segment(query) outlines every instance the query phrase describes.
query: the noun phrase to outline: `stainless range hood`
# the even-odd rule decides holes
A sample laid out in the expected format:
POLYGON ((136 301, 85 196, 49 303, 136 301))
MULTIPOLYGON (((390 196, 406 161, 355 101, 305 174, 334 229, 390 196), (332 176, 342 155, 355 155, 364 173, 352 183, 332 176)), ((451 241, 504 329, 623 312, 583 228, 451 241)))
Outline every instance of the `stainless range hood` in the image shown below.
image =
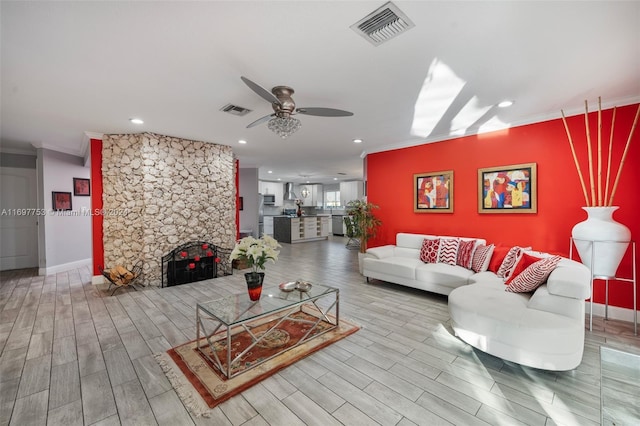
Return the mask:
POLYGON ((284 200, 286 200, 293 201, 297 199, 297 197, 293 190, 293 183, 291 182, 286 182, 284 186, 284 200))

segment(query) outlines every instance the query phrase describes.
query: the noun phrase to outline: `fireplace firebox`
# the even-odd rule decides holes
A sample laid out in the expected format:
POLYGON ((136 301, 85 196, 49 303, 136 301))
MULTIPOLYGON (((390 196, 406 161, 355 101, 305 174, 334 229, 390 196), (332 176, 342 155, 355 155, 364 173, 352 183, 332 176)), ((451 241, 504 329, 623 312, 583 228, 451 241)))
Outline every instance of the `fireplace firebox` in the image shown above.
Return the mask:
POLYGON ((162 258, 162 287, 166 287, 195 282, 227 275, 232 275, 232 266, 230 258, 231 249, 222 248, 208 242, 202 241, 193 241, 180 245, 162 258))

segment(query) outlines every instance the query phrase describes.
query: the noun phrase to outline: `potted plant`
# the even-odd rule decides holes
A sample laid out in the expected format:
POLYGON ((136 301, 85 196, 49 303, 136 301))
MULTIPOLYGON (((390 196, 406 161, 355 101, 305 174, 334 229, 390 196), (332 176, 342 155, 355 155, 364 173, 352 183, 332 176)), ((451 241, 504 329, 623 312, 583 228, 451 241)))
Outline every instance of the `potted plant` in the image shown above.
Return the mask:
POLYGON ((367 242, 370 238, 374 238, 376 235, 378 227, 382 224, 381 220, 374 215, 373 210, 378 209, 380 206, 361 200, 352 200, 347 203, 347 214, 351 217, 354 230, 355 237, 359 239, 360 243, 359 258, 359 262, 360 272, 362 272, 362 258, 363 258, 367 248, 367 242))

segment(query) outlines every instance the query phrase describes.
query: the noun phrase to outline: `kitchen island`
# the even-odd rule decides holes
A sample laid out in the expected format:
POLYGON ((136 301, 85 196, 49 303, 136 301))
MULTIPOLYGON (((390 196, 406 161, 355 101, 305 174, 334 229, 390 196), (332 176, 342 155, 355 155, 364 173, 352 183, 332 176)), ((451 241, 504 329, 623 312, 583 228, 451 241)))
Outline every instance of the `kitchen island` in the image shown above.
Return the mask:
POLYGON ((320 215, 316 216, 303 216, 299 217, 281 216, 273 216, 274 231, 273 235, 276 240, 281 243, 296 243, 312 241, 324 240, 328 239, 331 224, 329 215, 320 215))

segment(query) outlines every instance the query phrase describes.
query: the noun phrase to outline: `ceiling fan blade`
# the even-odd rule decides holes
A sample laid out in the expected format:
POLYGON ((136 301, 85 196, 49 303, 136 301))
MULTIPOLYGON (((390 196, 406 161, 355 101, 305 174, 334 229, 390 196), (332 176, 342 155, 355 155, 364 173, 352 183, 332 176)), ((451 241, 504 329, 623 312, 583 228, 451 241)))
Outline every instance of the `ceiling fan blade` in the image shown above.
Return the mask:
POLYGON ((334 117, 338 117, 351 116, 355 115, 351 112, 337 109, 330 108, 316 107, 308 107, 306 108, 297 108, 295 112, 302 114, 315 116, 334 117))
POLYGON ((243 76, 241 76, 242 81, 257 94, 272 104, 274 102, 280 104, 279 100, 269 91, 265 89, 256 83, 243 76))
POLYGON ((250 128, 258 125, 269 120, 270 119, 275 116, 275 113, 263 117, 253 122, 246 126, 246 128, 250 128))

